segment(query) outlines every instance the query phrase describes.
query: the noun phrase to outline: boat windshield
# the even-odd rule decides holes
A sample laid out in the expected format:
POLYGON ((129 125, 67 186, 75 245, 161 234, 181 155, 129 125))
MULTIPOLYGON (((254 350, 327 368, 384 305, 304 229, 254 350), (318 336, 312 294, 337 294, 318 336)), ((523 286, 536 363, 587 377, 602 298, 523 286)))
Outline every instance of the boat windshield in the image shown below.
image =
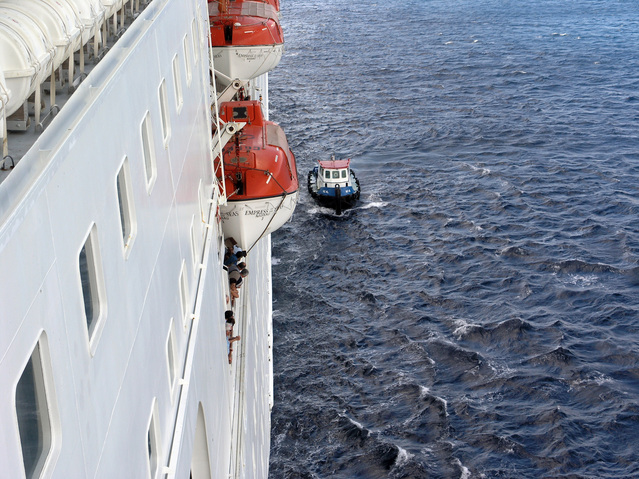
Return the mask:
POLYGON ((327 169, 320 169, 319 175, 324 177, 326 181, 327 180, 331 180, 348 179, 348 169, 331 170, 327 169))

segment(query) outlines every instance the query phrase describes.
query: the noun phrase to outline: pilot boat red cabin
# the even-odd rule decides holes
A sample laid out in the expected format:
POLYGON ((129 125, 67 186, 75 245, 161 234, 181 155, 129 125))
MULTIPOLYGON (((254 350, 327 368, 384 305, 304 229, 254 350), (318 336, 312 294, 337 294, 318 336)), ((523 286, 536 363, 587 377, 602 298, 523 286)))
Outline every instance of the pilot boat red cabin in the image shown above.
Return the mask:
POLYGON ((282 56, 284 40, 279 18, 279 0, 221 0, 208 3, 212 50, 217 79, 220 86, 226 87, 233 79, 249 80, 269 71, 276 67, 282 56))
POLYGON ((295 158, 287 143, 286 137, 281 127, 275 123, 264 119, 260 101, 226 101, 220 105, 220 119, 224 122, 246 123, 243 127, 226 145, 223 150, 223 177, 217 177, 226 192, 227 204, 220 209, 226 238, 233 237, 244 250, 248 250, 262 237, 278 229, 291 217, 297 202, 299 189, 295 158))

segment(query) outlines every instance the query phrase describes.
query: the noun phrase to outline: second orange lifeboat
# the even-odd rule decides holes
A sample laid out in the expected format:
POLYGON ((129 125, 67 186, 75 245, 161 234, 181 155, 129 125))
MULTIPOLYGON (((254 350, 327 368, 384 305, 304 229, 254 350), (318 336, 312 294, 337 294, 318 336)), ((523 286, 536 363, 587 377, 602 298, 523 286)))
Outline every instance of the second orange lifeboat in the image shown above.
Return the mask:
MULTIPOLYGON (((220 119, 225 122, 231 121, 245 124, 243 128, 227 143, 223 150, 223 178, 219 175, 218 180, 223 184, 227 198, 227 205, 220 207, 225 237, 233 237, 244 250, 250 250, 255 243, 264 236, 280 228, 292 215, 297 202, 299 187, 295 159, 282 128, 275 123, 264 119, 260 101, 227 101, 220 106, 220 119)), ((216 171, 221 171, 218 158, 216 171)))
POLYGON ((257 77, 275 68, 281 59, 284 41, 279 18, 279 0, 221 0, 208 3, 212 50, 216 72, 222 73, 216 77, 221 86, 227 86, 233 79, 248 80, 257 77))

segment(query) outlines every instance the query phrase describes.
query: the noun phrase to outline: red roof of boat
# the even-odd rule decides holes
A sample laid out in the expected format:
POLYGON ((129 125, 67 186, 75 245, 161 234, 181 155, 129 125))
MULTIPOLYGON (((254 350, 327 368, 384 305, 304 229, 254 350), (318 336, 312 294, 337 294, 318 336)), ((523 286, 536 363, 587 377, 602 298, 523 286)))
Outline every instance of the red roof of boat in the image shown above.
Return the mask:
POLYGON ((350 157, 349 159, 331 160, 320 160, 319 163, 320 166, 325 169, 339 169, 348 168, 350 161, 350 157))

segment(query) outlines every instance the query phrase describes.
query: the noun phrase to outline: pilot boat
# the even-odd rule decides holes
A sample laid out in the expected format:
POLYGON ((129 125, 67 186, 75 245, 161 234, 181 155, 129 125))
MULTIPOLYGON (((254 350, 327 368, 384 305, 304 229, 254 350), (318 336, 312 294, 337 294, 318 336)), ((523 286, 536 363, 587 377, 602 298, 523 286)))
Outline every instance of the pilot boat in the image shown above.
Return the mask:
POLYGON ((216 161, 216 169, 220 186, 224 191, 227 201, 220 209, 225 237, 234 239, 243 250, 248 251, 263 237, 282 226, 292 215, 297 202, 299 186, 294 154, 290 149, 284 132, 278 124, 265 120, 260 101, 254 100, 223 102, 220 107, 220 121, 225 122, 232 122, 240 127, 223 149, 223 168, 216 161))
POLYGON ((343 210, 354 206, 360 197, 360 184, 354 173, 350 168, 350 159, 342 159, 336 160, 333 155, 331 160, 320 161, 308 174, 308 190, 310 194, 317 203, 323 206, 335 209, 337 214, 341 214, 343 210))
POLYGON ((212 51, 215 63, 217 81, 221 87, 226 87, 233 79, 248 80, 257 77, 275 68, 280 61, 283 51, 283 34, 279 18, 279 0, 222 0, 208 3, 212 51))

